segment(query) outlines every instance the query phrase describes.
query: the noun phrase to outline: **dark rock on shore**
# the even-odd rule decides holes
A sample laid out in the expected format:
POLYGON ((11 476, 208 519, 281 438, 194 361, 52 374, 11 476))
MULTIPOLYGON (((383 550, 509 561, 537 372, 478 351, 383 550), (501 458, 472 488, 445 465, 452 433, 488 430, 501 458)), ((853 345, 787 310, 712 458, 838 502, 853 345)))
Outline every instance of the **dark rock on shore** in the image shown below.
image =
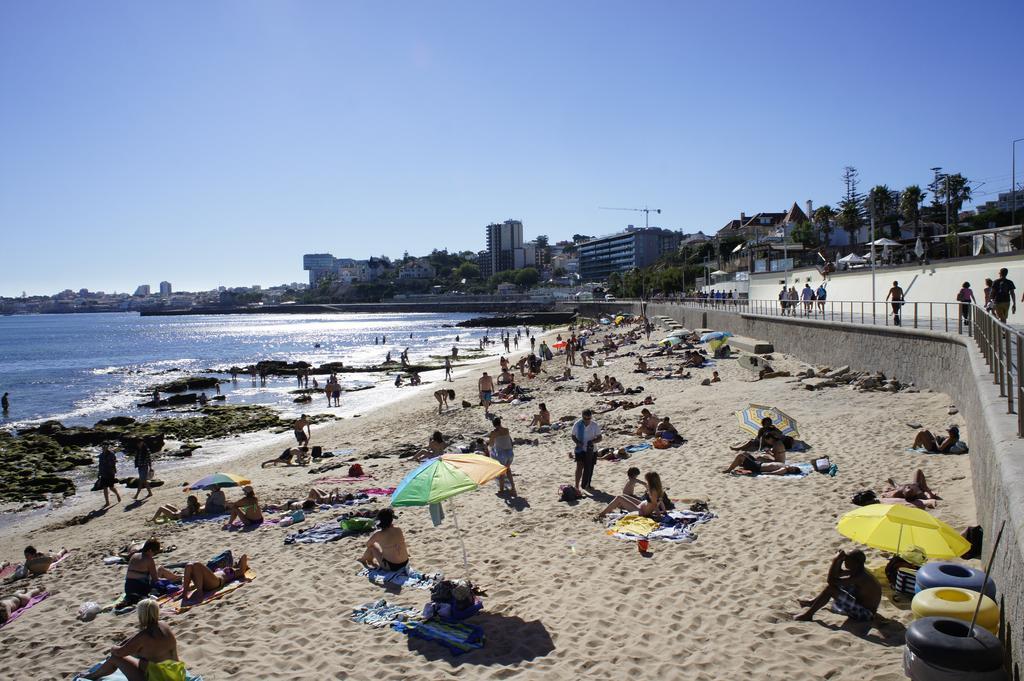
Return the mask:
MULTIPOLYGON (((424 365, 414 364, 403 367, 398 361, 394 361, 362 367, 348 366, 340 362, 328 362, 318 367, 314 367, 305 362, 288 363, 283 361, 275 361, 267 360, 256 363, 257 370, 262 370, 265 374, 275 376, 295 376, 300 369, 311 375, 328 375, 334 373, 379 373, 397 370, 421 372, 443 369, 444 364, 430 365, 424 365)), ((233 366, 228 369, 217 370, 216 373, 228 374, 233 373, 244 376, 250 374, 251 367, 241 367, 233 366)))
POLYGON ((137 422, 134 418, 126 416, 116 416, 118 417, 113 417, 99 421, 95 424, 97 427, 108 426, 127 426, 137 422))
MULTIPOLYGON (((0 430, 0 501, 40 500, 53 493, 72 495, 75 490, 72 480, 56 475, 83 466, 95 466, 94 453, 84 448, 104 444, 116 444, 129 456, 143 443, 152 452, 161 452, 166 437, 191 442, 268 429, 290 429, 290 421, 282 420, 270 407, 209 405, 200 409, 196 417, 156 419, 142 422, 118 420, 122 425, 113 425, 110 418, 92 428, 67 428, 56 421, 48 421, 36 427, 19 431, 17 435, 0 430)), ((188 444, 175 451, 174 455, 188 455, 200 445, 188 444)), ((322 415, 311 420, 315 423, 334 418, 322 415)))
POLYGON ((214 377, 193 376, 174 380, 169 382, 156 385, 150 388, 149 392, 158 391, 164 393, 176 393, 185 392, 189 390, 202 390, 215 388, 221 381, 214 377))
POLYGON ((520 326, 534 326, 559 325, 571 323, 576 317, 576 312, 540 312, 536 313, 525 313, 521 314, 474 318, 457 323, 456 327, 471 328, 511 327, 520 326))

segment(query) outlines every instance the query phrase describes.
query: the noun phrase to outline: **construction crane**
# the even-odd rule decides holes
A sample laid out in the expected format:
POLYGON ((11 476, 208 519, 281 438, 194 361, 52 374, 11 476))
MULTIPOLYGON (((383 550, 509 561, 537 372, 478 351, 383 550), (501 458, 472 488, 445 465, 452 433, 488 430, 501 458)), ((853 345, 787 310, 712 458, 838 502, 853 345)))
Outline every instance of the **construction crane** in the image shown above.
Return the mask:
POLYGON ((600 210, 617 210, 622 211, 643 212, 645 215, 645 228, 649 228, 649 214, 654 211, 657 215, 661 213, 661 209, 651 209, 646 207, 642 208, 629 208, 607 207, 599 207, 600 210))

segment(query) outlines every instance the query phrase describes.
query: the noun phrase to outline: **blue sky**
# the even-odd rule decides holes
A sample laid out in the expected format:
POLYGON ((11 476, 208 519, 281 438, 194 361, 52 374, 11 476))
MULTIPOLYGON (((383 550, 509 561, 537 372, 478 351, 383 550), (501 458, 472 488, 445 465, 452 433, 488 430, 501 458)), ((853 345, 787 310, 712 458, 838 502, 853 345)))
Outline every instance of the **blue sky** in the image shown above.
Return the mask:
POLYGON ((0 5, 0 234, 0 295, 51 293, 67 287, 122 291, 168 279, 179 289, 302 281, 301 254, 324 251, 347 257, 483 248, 483 225, 511 217, 522 218, 526 237, 609 233, 644 216, 596 209, 600 206, 644 206, 664 209, 656 224, 687 231, 714 230, 741 211, 782 210, 794 202, 836 203, 844 164, 861 171, 862 185, 927 183, 936 164, 984 182, 979 192, 1010 188, 1010 139, 1024 136, 1024 95, 1019 82, 1024 55, 1016 34, 1024 21, 1024 3, 1016 2, 523 2, 193 2, 101 2, 7 2, 0 5))

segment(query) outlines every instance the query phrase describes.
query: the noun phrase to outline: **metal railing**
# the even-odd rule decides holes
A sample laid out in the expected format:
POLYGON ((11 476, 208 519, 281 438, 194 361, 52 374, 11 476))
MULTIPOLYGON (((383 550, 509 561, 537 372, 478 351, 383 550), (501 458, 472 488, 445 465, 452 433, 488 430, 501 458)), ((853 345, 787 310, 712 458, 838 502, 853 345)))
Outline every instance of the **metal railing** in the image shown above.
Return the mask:
POLYGON ((791 301, 767 300, 686 298, 678 303, 686 306, 751 314, 885 326, 895 326, 944 332, 972 336, 972 305, 957 302, 887 301, 845 301, 839 300, 811 301, 795 300, 791 301))
POLYGON ((974 310, 974 337, 993 377, 993 384, 999 386, 1000 396, 1007 399, 1007 414, 1017 414, 1017 427, 1018 437, 1024 438, 1024 411, 1021 407, 1024 402, 1024 345, 1022 338, 1023 334, 1000 320, 988 311, 976 306, 974 310))

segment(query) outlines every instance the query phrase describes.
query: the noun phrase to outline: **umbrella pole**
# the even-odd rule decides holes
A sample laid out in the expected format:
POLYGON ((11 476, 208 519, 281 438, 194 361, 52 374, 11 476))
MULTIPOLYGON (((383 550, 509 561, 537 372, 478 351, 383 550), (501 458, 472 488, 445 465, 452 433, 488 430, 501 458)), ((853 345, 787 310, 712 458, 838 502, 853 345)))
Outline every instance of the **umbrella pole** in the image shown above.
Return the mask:
POLYGON ((981 591, 979 595, 978 602, 970 624, 969 635, 973 637, 973 630, 977 619, 988 582, 990 578, 990 573, 999 544, 1005 528, 1005 520, 1004 520, 997 535, 985 573, 985 577, 981 591))
POLYGON ((457 535, 459 539, 462 553, 464 572, 464 576, 468 581, 469 577, 469 573, 467 552, 463 537, 458 524, 454 501, 449 501, 449 509, 451 512, 457 535))

